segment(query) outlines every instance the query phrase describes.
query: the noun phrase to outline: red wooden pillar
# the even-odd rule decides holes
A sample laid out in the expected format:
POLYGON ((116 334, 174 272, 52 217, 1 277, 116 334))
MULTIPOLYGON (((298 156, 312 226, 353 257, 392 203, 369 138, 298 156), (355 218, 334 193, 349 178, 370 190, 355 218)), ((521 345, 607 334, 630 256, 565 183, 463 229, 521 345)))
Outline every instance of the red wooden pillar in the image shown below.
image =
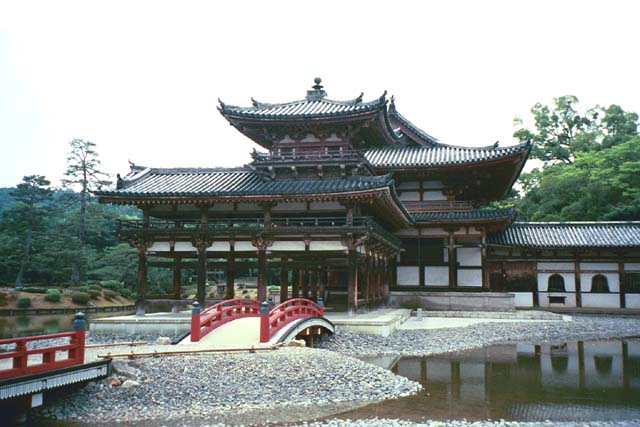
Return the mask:
POLYGON ((227 257, 227 261, 225 271, 226 284, 225 295, 225 299, 231 299, 235 298, 235 280, 234 263, 235 259, 232 253, 231 255, 227 257))
POLYGON ((175 299, 180 299, 181 287, 181 259, 176 257, 174 260, 174 263, 172 275, 172 289, 173 295, 175 299))
POLYGON ((257 252, 258 276, 257 280, 258 294, 257 296, 258 300, 262 302, 266 300, 267 296, 266 273, 267 275, 266 269, 267 259, 266 248, 259 248, 257 252))
POLYGON ((285 302, 288 298, 288 268, 287 263, 288 261, 288 257, 284 256, 281 258, 280 281, 280 303, 285 302))
POLYGON ((348 251, 348 280, 347 284, 348 288, 348 311, 351 312, 357 311, 357 253, 355 247, 351 248, 351 246, 348 251))
POLYGON ((136 292, 137 296, 136 305, 136 315, 141 316, 145 314, 145 296, 147 285, 147 266, 146 255, 147 245, 143 243, 137 246, 138 252, 138 266, 137 285, 136 292))

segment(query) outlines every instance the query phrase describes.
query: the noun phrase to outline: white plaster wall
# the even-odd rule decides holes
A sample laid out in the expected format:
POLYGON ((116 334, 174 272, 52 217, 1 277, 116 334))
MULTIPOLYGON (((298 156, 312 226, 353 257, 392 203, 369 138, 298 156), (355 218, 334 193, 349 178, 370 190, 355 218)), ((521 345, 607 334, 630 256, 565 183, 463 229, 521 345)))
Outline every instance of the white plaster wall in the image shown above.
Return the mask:
POLYGON ((418 236, 419 233, 417 229, 405 229, 395 232, 394 234, 398 236, 418 236))
POLYGON ((481 248, 457 248, 457 260, 460 266, 482 266, 481 248))
POLYGON ((625 294, 625 302, 626 308, 631 308, 640 309, 640 294, 627 294, 629 293, 625 294))
POLYGON ((419 286, 419 266, 397 266, 397 284, 400 286, 419 286))
POLYGON ((399 196, 400 200, 405 201, 419 201, 420 199, 419 192, 409 191, 403 191, 399 196))
POLYGON ((536 265, 538 270, 574 270, 575 268, 574 263, 568 262, 540 262, 536 265))
POLYGON ((178 252, 189 251, 194 251, 198 250, 190 243, 192 242, 176 242, 174 246, 174 251, 178 252))
POLYGON ((343 245, 340 241, 310 241, 309 251, 341 251, 347 249, 347 247, 343 245))
POLYGON ((449 268, 446 266, 424 266, 425 272, 425 286, 449 286, 449 268))
POLYGON ((275 212, 301 212, 306 211, 306 203, 279 203, 271 209, 272 213, 275 212))
POLYGON ((565 293, 555 292, 551 293, 543 292, 539 292, 538 296, 539 300, 539 305, 542 307, 576 307, 575 294, 571 293, 565 293), (551 304, 549 302, 549 296, 565 296, 565 304, 555 304, 557 303, 551 304))
POLYGON ((395 187, 399 190, 412 189, 419 189, 419 182, 417 181, 408 181, 400 183, 395 187))
POLYGON ((533 307, 533 293, 531 292, 511 292, 514 296, 514 305, 517 307, 533 307))
POLYGON ((467 286, 482 287, 482 269, 458 269, 457 273, 459 286, 467 286))
POLYGON ((311 202, 310 205, 310 211, 345 211, 345 207, 340 204, 341 203, 335 202, 311 202))
POLYGON ((269 247, 269 250, 274 251, 305 251, 305 243, 302 241, 274 241, 271 247, 269 247))
POLYGON ((423 184, 423 188, 426 189, 439 189, 444 187, 444 186, 441 181, 424 181, 423 184))
POLYGON ((247 241, 237 241, 239 242, 235 242, 234 249, 234 251, 238 252, 239 251, 255 251, 256 249, 251 242, 247 241))
POLYGON ((230 251, 230 246, 229 242, 217 241, 210 246, 207 250, 209 252, 215 251, 226 252, 230 251))
POLYGON ((441 228, 425 228, 421 230, 421 234, 427 236, 448 236, 448 232, 441 228))
POLYGON ((170 251, 170 243, 168 242, 154 242, 152 246, 147 250, 153 252, 153 251, 157 252, 162 251, 170 251))
POLYGON ((580 263, 580 266, 581 270, 594 270, 601 271, 605 270, 610 271, 617 271, 619 266, 615 263, 601 263, 587 262, 583 262, 585 263, 580 263))
POLYGON ((447 196, 444 195, 442 191, 426 191, 424 192, 423 193, 423 200, 432 201, 434 201, 447 200, 447 196))
POLYGON ((624 270, 627 271, 640 271, 640 263, 625 263, 624 266, 624 270))
POLYGON ((581 289, 583 293, 587 293, 591 291, 591 283, 594 276, 601 274, 607 278, 607 280, 610 292, 619 292, 620 287, 619 284, 619 273, 604 273, 581 273, 580 277, 581 279, 581 289))
POLYGON ((620 299, 619 294, 587 293, 583 293, 581 297, 582 301, 582 307, 595 308, 620 308, 620 303, 619 305, 620 299))
POLYGON ((538 292, 546 292, 548 288, 548 281, 549 277, 553 274, 558 274, 564 278, 565 286, 565 290, 569 292, 575 291, 575 273, 538 273, 537 277, 538 281, 538 292))

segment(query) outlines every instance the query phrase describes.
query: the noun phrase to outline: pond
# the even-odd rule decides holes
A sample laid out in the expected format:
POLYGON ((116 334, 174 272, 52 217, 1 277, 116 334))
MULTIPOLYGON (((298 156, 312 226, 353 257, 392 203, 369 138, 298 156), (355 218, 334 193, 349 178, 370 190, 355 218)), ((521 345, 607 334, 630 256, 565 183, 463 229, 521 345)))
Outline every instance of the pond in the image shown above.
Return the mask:
POLYGON ((528 343, 497 345, 465 352, 427 357, 385 357, 364 359, 422 384, 424 389, 419 395, 379 403, 341 414, 338 418, 369 418, 373 417, 396 418, 419 422, 427 419, 440 420, 446 419, 536 421, 582 421, 640 419, 640 338, 629 338, 623 340, 566 342, 553 345, 539 345, 528 343))

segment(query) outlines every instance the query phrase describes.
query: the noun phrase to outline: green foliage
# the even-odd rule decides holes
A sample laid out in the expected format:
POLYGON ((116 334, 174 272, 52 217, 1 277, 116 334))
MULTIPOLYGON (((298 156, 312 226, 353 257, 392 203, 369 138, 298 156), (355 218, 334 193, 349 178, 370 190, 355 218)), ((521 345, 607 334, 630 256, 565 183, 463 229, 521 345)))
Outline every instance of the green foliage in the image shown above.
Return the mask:
POLYGON ((95 300, 99 299, 102 295, 102 293, 100 290, 90 289, 87 292, 91 299, 95 299, 95 300))
POLYGON ((80 286, 76 289, 80 292, 88 293, 87 292, 89 291, 90 287, 85 285, 86 286, 80 286))
POLYGON ((619 105, 611 105, 607 108, 596 106, 588 109, 584 114, 577 109, 578 98, 570 95, 554 98, 551 106, 538 103, 533 106, 531 110, 535 124, 535 130, 524 128, 522 119, 516 117, 514 124, 520 127, 513 135, 522 142, 531 140, 533 144, 531 157, 545 161, 558 162, 569 164, 573 162, 578 153, 589 152, 611 147, 627 141, 637 135, 638 117, 636 113, 625 112, 619 105))
POLYGON ((541 170, 536 170, 530 174, 522 174, 527 185, 523 185, 526 195, 519 204, 519 218, 531 221, 558 221, 637 220, 640 216, 640 136, 599 151, 579 153, 572 164, 560 164, 550 165, 541 170))
POLYGON ((84 292, 77 292, 72 295, 72 302, 79 305, 87 305, 90 299, 91 298, 89 294, 84 292))
POLYGON ((47 289, 46 288, 32 287, 25 287, 20 289, 21 292, 31 293, 38 294, 45 294, 47 293, 47 289))
POLYGON ((119 293, 115 291, 108 289, 106 289, 102 291, 103 294, 105 299, 110 300, 111 300, 119 295, 119 293))
POLYGON ((0 306, 3 306, 7 305, 9 296, 9 293, 5 291, 0 291, 0 306))
POLYGON ((415 300, 411 300, 403 301, 400 305, 401 307, 405 309, 415 310, 422 307, 421 301, 417 299, 413 299, 415 300))
POLYGON ((60 301, 62 295, 58 289, 48 289, 46 295, 44 299, 47 301, 56 303, 60 301))
POLYGON ((89 290, 91 290, 98 291, 98 292, 102 291, 102 286, 101 286, 97 284, 93 284, 88 286, 89 290))
POLYGON ((20 297, 19 299, 18 297, 16 304, 17 308, 23 309, 32 307, 31 306, 31 298, 27 297, 20 297))

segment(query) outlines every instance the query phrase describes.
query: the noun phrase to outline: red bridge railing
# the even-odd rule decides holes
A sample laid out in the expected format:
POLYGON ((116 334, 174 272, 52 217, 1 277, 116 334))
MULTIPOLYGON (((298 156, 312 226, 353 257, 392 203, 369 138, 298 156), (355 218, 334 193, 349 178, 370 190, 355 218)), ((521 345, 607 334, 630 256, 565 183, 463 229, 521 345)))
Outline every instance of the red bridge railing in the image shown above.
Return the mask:
POLYGON ((324 315, 324 307, 315 303, 310 300, 302 298, 291 299, 274 307, 269 307, 268 313, 264 304, 261 313, 260 342, 263 343, 268 342, 275 333, 287 324, 297 319, 320 316, 324 315))
POLYGON ((299 298, 289 300, 276 306, 271 306, 266 302, 261 303, 256 300, 244 298, 238 298, 230 300, 226 300, 212 306, 201 312, 198 302, 193 303, 192 310, 190 338, 191 342, 197 342, 211 331, 235 319, 249 317, 260 317, 260 343, 268 342, 275 333, 287 324, 295 320, 308 317, 323 316, 324 312, 324 307, 307 299, 299 298))
POLYGON ((0 345, 16 345, 12 350, 0 354, 0 360, 12 359, 12 368, 0 369, 0 379, 13 377, 82 364, 84 363, 85 347, 85 322, 83 313, 77 313, 73 325, 75 331, 33 336, 4 339, 0 340, 0 345), (69 343, 60 345, 28 349, 26 343, 48 340, 58 338, 69 338, 69 343), (66 359, 57 359, 58 351, 67 351, 66 359))
POLYGON ((198 303, 194 303, 192 307, 191 329, 190 336, 191 342, 197 342, 203 337, 214 329, 228 322, 239 318, 250 317, 258 317, 260 314, 260 303, 256 300, 244 298, 235 298, 237 299, 226 300, 212 306, 201 312, 198 303))

